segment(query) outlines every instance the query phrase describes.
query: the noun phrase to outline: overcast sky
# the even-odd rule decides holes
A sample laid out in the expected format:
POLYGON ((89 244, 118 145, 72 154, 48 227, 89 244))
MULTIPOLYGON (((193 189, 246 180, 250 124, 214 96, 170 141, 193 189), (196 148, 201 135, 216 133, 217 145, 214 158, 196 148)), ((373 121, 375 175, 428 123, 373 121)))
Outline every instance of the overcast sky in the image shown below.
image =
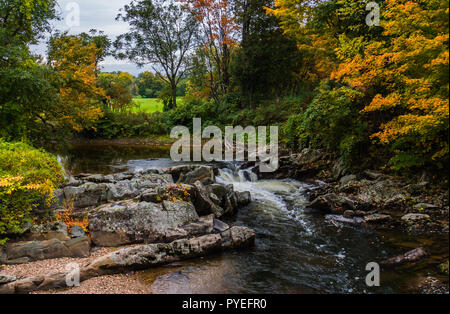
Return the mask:
MULTIPOLYGON (((114 20, 121 9, 132 0, 58 0, 59 7, 58 10, 61 14, 62 21, 56 21, 52 23, 55 29, 62 31, 68 30, 71 34, 76 34, 89 31, 91 29, 102 30, 113 41, 117 35, 127 32, 128 28, 128 24, 114 20), (76 17, 77 6, 79 9, 79 25, 75 25, 77 21, 76 17)), ((150 70, 150 67, 144 67, 140 69, 127 61, 122 61, 116 60, 109 56, 101 65, 103 71, 109 72, 112 71, 125 71, 135 75, 146 70, 150 70)), ((31 48, 32 50, 44 56, 46 49, 45 42, 31 48)))

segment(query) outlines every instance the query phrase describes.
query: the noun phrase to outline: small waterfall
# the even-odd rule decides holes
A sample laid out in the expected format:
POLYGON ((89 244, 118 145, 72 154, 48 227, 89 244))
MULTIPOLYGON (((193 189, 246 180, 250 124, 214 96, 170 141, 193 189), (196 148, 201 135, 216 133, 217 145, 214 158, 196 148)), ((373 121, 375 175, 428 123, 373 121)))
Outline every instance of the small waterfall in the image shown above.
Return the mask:
POLYGON ((251 171, 251 169, 238 170, 229 168, 222 168, 224 169, 219 169, 219 180, 224 181, 220 183, 222 183, 247 182, 254 182, 258 181, 257 175, 251 171))

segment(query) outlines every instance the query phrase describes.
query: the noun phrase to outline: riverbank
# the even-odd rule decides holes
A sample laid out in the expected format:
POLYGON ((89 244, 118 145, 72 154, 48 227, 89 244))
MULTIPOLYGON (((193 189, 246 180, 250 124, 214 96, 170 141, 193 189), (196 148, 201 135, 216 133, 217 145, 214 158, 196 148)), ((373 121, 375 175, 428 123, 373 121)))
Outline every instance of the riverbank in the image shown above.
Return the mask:
POLYGON ((175 140, 168 135, 164 136, 160 135, 162 136, 157 136, 145 138, 129 138, 107 139, 94 139, 78 138, 74 138, 70 140, 69 144, 77 146, 82 145, 82 146, 89 145, 121 145, 128 146, 126 145, 133 146, 167 146, 172 145, 175 140))

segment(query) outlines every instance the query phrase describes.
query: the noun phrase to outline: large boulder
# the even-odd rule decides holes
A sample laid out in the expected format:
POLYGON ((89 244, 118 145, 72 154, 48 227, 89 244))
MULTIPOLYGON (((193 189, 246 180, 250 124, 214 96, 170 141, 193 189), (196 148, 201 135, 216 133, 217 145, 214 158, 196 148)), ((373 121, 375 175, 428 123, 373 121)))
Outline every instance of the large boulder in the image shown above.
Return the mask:
POLYGON ((160 203, 141 202, 130 200, 118 202, 102 205, 89 213, 89 219, 90 223, 89 227, 94 244, 101 246, 117 246, 125 244, 147 242, 145 243, 164 242, 168 242, 178 238, 206 233, 213 223, 200 219, 192 203, 183 201, 172 202, 170 201, 164 201, 160 203))

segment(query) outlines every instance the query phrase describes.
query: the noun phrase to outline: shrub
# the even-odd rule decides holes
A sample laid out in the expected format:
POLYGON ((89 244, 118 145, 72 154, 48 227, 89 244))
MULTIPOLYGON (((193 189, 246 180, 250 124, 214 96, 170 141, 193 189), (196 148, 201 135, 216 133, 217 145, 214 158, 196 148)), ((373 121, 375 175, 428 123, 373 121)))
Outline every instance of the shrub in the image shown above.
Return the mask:
POLYGON ((62 169, 54 156, 43 150, 34 148, 22 142, 8 143, 0 139, 0 243, 6 242, 6 235, 12 235, 22 233, 24 222, 32 222, 32 210, 42 205, 50 206, 53 196, 53 192, 56 187, 63 182, 64 178, 62 169))
POLYGON ((332 87, 330 82, 324 82, 318 90, 318 93, 304 113, 290 116, 288 120, 284 125, 282 133, 286 138, 289 145, 294 148, 304 147, 323 148, 333 152, 338 152, 345 162, 349 165, 360 158, 364 151, 366 151, 369 140, 367 124, 360 119, 358 110, 361 99, 361 94, 353 89, 344 86, 338 87, 332 87))
POLYGON ((154 135, 162 135, 167 134, 168 130, 163 118, 163 114, 159 112, 150 113, 136 112, 137 113, 125 111, 121 112, 117 111, 105 110, 102 118, 94 123, 93 129, 86 129, 81 132, 81 136, 88 138, 97 138, 108 139, 125 138, 144 137, 154 135))

